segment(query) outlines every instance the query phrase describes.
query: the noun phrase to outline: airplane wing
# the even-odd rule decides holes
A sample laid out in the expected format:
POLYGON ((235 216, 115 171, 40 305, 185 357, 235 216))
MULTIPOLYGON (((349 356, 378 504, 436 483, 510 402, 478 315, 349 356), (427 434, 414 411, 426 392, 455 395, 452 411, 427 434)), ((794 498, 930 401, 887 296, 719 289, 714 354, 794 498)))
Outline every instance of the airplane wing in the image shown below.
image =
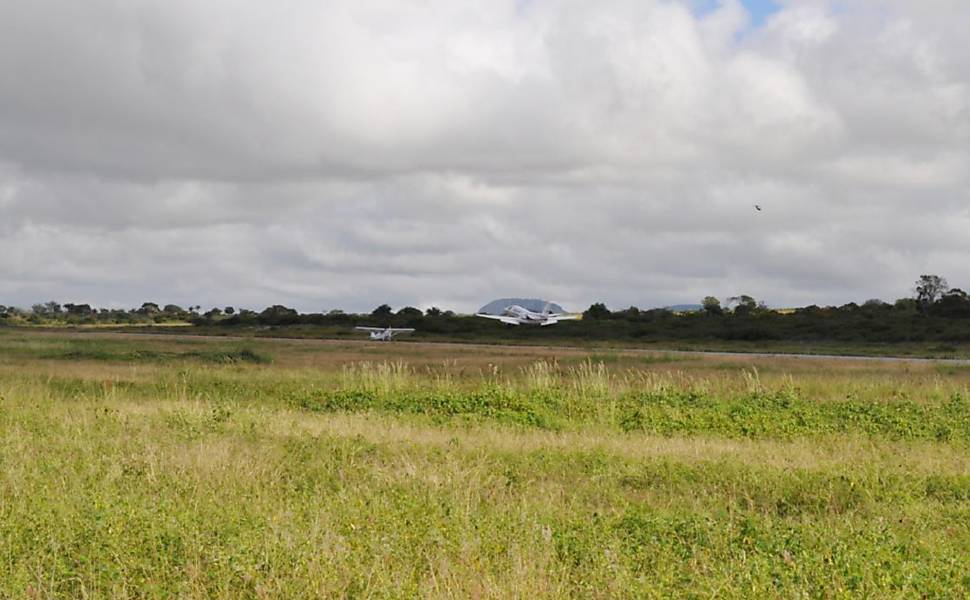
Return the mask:
POLYGON ((550 315, 550 319, 553 319, 557 321, 566 320, 582 320, 583 316, 583 313, 562 313, 550 315))
POLYGON ((516 325, 520 324, 519 320, 513 317, 509 317, 500 315, 493 315, 482 313, 477 313, 476 316, 489 319, 497 320, 507 324, 516 325))
POLYGON ((372 332, 382 332, 386 330, 386 328, 358 326, 354 328, 357 330, 372 332))
POLYGON ((389 328, 385 330, 382 331, 389 331, 393 333, 410 333, 415 331, 415 329, 411 328, 389 328))

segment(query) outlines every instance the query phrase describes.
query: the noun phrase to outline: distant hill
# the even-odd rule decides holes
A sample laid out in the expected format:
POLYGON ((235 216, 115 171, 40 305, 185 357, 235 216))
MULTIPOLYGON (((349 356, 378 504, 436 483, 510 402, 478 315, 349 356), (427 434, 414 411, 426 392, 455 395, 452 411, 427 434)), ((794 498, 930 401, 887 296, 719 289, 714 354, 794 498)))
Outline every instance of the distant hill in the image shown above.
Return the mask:
POLYGON ((702 310, 703 306, 699 304, 679 304, 676 305, 665 307, 668 310, 675 312, 691 312, 698 311, 702 310))
MULTIPOLYGON (((517 305, 534 312, 541 312, 546 308, 547 300, 537 299, 509 298, 503 298, 491 302, 482 307, 478 312, 489 314, 501 314, 504 309, 512 305, 517 305)), ((550 311, 557 312, 565 312, 563 308, 559 305, 551 302, 548 306, 550 311)))

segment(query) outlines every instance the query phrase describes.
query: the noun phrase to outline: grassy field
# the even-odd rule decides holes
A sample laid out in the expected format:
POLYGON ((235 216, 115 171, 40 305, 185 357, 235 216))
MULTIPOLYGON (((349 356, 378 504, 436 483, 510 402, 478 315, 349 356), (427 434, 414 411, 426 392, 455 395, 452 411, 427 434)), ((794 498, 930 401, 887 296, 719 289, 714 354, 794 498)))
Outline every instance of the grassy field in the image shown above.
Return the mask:
MULTIPOLYGON (((405 344, 417 343, 422 345, 436 343, 478 345, 498 345, 502 347, 579 347, 591 352, 610 352, 617 348, 637 349, 656 352, 675 351, 800 354, 811 355, 953 359, 970 360, 970 344, 957 341, 870 342, 811 339, 747 340, 700 339, 672 336, 668 339, 616 337, 596 339, 584 338, 581 331, 554 336, 549 329, 517 328, 491 323, 488 332, 470 333, 445 333, 419 330, 395 341, 405 344)), ((136 325, 103 324, 66 326, 54 324, 23 326, 18 330, 57 335, 99 331, 153 336, 171 335, 181 338, 187 336, 212 337, 241 340, 280 339, 344 342, 359 342, 364 336, 349 325, 337 326, 297 325, 273 326, 196 326, 183 322, 168 322, 155 324, 147 323, 136 325)))
POLYGON ((0 598, 97 597, 492 597, 965 598, 970 591, 970 367, 953 364, 679 355, 668 353, 458 345, 212 339, 0 330, 0 598))

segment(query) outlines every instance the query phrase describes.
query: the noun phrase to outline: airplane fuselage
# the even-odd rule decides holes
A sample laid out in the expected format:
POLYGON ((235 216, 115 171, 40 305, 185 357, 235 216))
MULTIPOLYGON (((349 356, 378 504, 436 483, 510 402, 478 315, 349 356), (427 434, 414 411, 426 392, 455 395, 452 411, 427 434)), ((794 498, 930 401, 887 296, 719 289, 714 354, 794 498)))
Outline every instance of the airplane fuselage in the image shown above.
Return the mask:
POLYGON ((499 321, 511 325, 534 325, 543 326, 554 325, 564 320, 577 320, 583 315, 564 313, 554 313, 547 310, 540 312, 535 312, 518 305, 512 305, 507 307, 498 315, 479 313, 476 316, 499 321))
POLYGON ((365 331, 369 334, 369 338, 373 341, 391 341, 394 337, 396 335, 404 333, 411 333, 415 330, 412 328, 388 328, 366 327, 358 327, 355 329, 365 331))
POLYGON ((506 308, 503 312, 504 315, 519 320, 521 324, 528 324, 541 325, 549 320, 549 316, 541 313, 534 312, 517 305, 513 305, 506 308))

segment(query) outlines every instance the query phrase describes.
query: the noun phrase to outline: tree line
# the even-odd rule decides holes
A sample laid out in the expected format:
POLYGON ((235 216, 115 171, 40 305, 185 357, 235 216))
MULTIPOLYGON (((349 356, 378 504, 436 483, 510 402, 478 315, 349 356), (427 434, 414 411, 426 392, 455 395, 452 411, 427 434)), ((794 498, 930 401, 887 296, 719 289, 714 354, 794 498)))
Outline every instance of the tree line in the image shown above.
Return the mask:
POLYGON ((201 328, 264 328, 327 335, 358 325, 414 327, 420 336, 442 336, 472 340, 532 339, 621 340, 661 341, 678 340, 744 340, 833 341, 890 343, 901 342, 970 342, 970 295, 958 288, 951 288, 943 277, 925 274, 916 281, 912 295, 890 303, 875 299, 833 307, 810 306, 785 310, 772 309, 749 295, 741 294, 722 301, 710 295, 703 299, 697 311, 677 312, 662 308, 645 310, 634 307, 612 311, 604 303, 594 303, 584 313, 584 319, 541 328, 512 327, 434 307, 424 310, 409 306, 396 310, 384 303, 365 315, 334 310, 318 313, 302 313, 290 307, 275 305, 256 311, 225 306, 202 311, 201 306, 160 305, 150 301, 130 310, 94 308, 87 304, 47 302, 25 310, 0 305, 0 324, 105 324, 124 325, 186 322, 201 328))

